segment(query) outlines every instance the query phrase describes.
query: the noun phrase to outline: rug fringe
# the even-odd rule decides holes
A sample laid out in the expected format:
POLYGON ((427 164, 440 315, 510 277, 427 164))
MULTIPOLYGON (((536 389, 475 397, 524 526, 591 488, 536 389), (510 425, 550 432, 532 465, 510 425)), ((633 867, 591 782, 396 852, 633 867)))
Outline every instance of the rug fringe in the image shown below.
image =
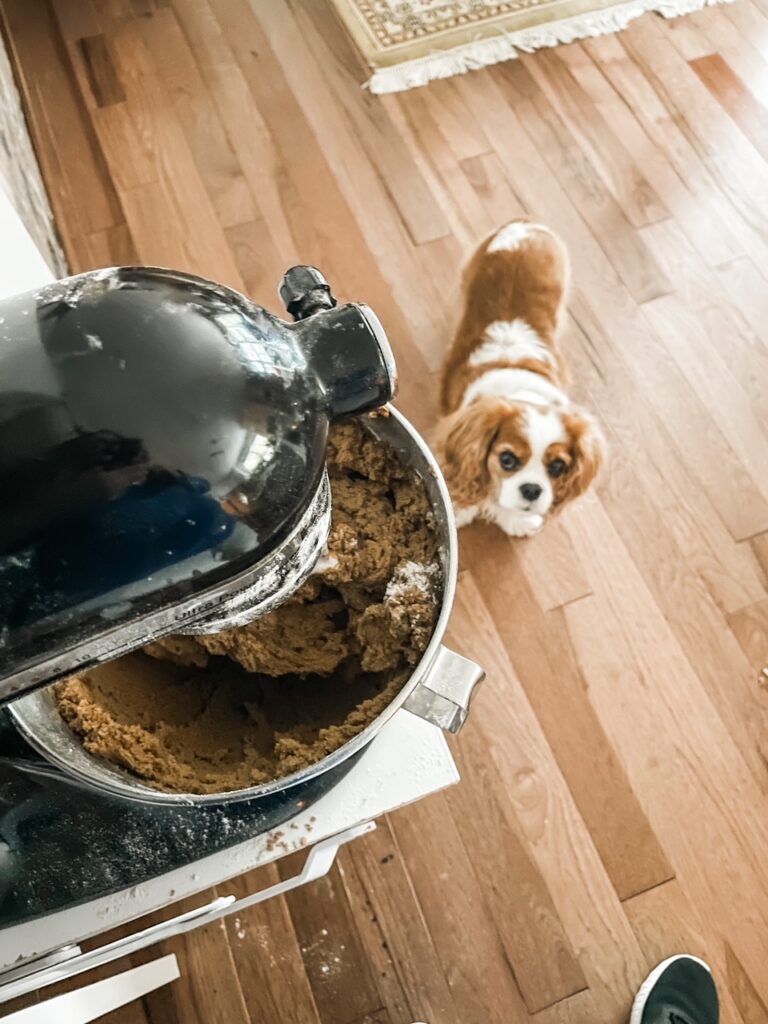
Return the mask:
POLYGON ((483 39, 396 65, 376 70, 366 86, 372 93, 383 94, 401 91, 425 85, 433 80, 446 78, 516 58, 520 52, 532 52, 541 48, 570 43, 580 39, 621 31, 642 14, 652 12, 671 18, 690 13, 715 4, 735 2, 733 0, 632 0, 626 3, 566 19, 483 39))

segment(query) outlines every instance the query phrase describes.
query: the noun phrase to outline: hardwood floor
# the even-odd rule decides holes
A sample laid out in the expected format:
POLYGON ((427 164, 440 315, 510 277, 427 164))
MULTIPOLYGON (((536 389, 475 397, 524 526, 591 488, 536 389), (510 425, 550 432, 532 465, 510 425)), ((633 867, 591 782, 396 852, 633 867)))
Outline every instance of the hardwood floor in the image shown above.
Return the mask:
MULTIPOLYGON (((610 439, 613 462, 596 491, 533 540, 512 542, 487 527, 463 531, 461 585, 451 632, 454 646, 485 665, 489 678, 455 747, 462 786, 401 812, 343 853, 338 870, 312 887, 167 946, 183 956, 184 979, 109 1019, 117 1024, 409 1024, 620 1024, 643 974, 660 959, 682 949, 708 957, 720 982, 725 1024, 768 1022, 768 695, 758 682, 768 645, 768 0, 742 0, 670 22, 646 15, 625 32, 547 51, 410 92, 377 98, 360 88, 366 71, 324 0, 2 0, 4 19, 60 232, 73 270, 133 261, 169 265, 225 281, 276 309, 275 283, 291 261, 317 262, 343 296, 370 302, 388 328, 402 373, 401 408, 424 430, 434 419, 435 378, 457 308, 456 286, 464 254, 485 232, 524 212, 557 228, 573 253, 575 283, 564 344, 579 397, 596 409, 610 439)), ((246 876, 227 891, 264 883, 246 876)))

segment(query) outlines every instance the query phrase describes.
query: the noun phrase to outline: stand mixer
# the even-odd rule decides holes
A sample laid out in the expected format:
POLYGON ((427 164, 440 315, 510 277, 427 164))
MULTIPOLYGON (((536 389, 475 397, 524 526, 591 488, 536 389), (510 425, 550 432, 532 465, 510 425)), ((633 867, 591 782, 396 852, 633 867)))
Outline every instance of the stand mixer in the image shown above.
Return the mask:
POLYGON ((337 305, 325 278, 313 267, 295 267, 284 276, 279 293, 294 322, 285 322, 230 289, 190 275, 154 268, 125 267, 86 273, 0 303, 0 703, 130 651, 168 632, 213 632, 243 624, 271 610, 306 580, 324 548, 330 524, 330 495, 323 461, 329 423, 337 417, 380 407, 393 396, 396 377, 391 351, 379 321, 364 304, 337 305))
MULTIPOLYGON (((393 395, 396 372, 386 337, 374 314, 364 305, 337 305, 323 276, 313 268, 299 266, 286 273, 279 291, 293 322, 285 322, 226 287, 167 270, 128 267, 83 274, 0 302, 0 706, 0 774, 0 932, 110 898, 131 900, 137 887, 269 832, 330 794, 395 717, 389 736, 424 737, 409 724, 421 719, 452 733, 461 729, 483 670, 442 645, 456 588, 458 551, 450 497, 429 447, 394 407, 364 422, 367 433, 390 447, 424 485, 434 520, 443 579, 438 617, 428 646, 400 692, 370 724, 327 756, 288 775, 236 791, 200 794, 162 791, 86 750, 59 714, 51 682, 126 654, 167 633, 217 632, 264 615, 298 588, 312 572, 326 544, 330 523, 330 493, 324 462, 329 424, 337 417, 382 407, 393 395)), ((428 776, 443 748, 433 740, 421 747, 407 779, 428 776)), ((359 784, 366 808, 382 791, 364 771, 359 784)), ((386 759, 377 771, 390 779, 393 765, 386 759)), ((334 808, 343 816, 355 813, 355 804, 334 808)))

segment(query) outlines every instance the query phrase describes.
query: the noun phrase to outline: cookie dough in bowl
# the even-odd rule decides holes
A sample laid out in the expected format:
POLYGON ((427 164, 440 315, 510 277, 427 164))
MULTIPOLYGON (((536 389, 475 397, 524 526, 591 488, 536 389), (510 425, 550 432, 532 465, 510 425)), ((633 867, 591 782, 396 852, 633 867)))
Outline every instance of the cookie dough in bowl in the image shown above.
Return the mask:
POLYGON ((430 643, 441 606, 443 580, 436 523, 424 482, 393 447, 373 436, 356 419, 332 427, 327 457, 332 494, 333 518, 327 551, 310 580, 283 605, 250 625, 212 635, 169 636, 133 654, 56 685, 55 698, 59 712, 88 753, 126 770, 153 788, 167 792, 202 794, 242 790, 288 776, 327 757, 365 729, 397 697, 430 643))

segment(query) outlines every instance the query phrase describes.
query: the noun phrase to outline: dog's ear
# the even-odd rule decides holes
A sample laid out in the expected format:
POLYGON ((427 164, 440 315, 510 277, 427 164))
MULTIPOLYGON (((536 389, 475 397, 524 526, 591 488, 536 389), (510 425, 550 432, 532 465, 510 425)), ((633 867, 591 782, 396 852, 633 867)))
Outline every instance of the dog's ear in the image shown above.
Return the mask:
POLYGON ((607 457, 607 445, 601 429, 593 417, 584 410, 578 409, 564 414, 563 419, 570 441, 571 452, 573 460, 569 471, 563 482, 563 487, 558 502, 560 506, 586 492, 598 475, 607 457))
POLYGON ((505 402, 491 398, 482 398, 440 420, 435 433, 435 444, 437 456, 442 468, 453 500, 459 506, 473 506, 484 500, 489 495, 490 475, 488 468, 488 455, 505 417, 511 411, 505 402))

